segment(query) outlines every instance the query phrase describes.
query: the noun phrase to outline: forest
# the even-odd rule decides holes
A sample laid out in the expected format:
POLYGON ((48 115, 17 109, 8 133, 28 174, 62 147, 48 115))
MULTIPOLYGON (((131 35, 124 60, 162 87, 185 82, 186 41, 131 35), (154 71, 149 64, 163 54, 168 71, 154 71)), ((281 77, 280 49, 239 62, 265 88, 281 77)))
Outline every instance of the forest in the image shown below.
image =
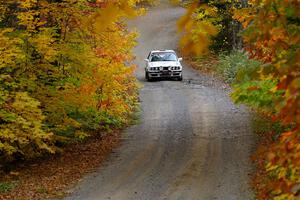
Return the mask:
POLYGON ((183 52, 191 55, 198 56, 215 52, 219 55, 219 63, 215 69, 233 89, 231 96, 235 103, 247 105, 265 118, 271 120, 271 125, 266 130, 261 130, 260 147, 254 157, 258 170, 253 182, 257 192, 257 199, 298 199, 300 194, 299 186, 300 182, 300 79, 300 2, 296 0, 264 0, 235 1, 230 0, 216 1, 193 1, 189 3, 187 14, 178 21, 179 28, 184 34, 180 42, 183 52))
POLYGON ((134 9, 135 1, 119 1, 117 5, 113 2, 82 1, 72 0, 62 1, 32 0, 8 1, 1 1, 0 31, 1 50, 0 59, 1 81, 0 104, 1 127, 0 142, 0 158, 3 163, 16 159, 23 159, 35 157, 47 153, 55 153, 66 143, 76 140, 81 140, 90 135, 110 129, 120 127, 127 123, 128 118, 137 107, 137 84, 133 76, 134 66, 129 64, 133 57, 131 50, 135 43, 136 33, 129 33, 120 18, 138 15, 140 11, 134 9))
MULTIPOLYGON (((23 161, 62 152, 65 146, 71 143, 84 141, 88 137, 117 129, 121 129, 128 125, 139 108, 138 88, 139 84, 134 75, 136 67, 131 63, 135 58, 131 50, 137 45, 138 32, 129 31, 125 20, 143 15, 146 11, 142 5, 155 3, 154 1, 128 0, 0 0, 0 157, 0 164, 23 161)), ((232 89, 231 98, 237 104, 246 105, 268 121, 269 127, 260 131, 260 145, 253 159, 257 169, 253 179, 253 184, 257 193, 257 199, 299 199, 300 191, 300 29, 300 0, 191 0, 189 1, 171 1, 186 6, 187 12, 178 22, 178 30, 182 35, 179 44, 181 53, 196 59, 215 54, 219 63, 213 68, 232 89)))

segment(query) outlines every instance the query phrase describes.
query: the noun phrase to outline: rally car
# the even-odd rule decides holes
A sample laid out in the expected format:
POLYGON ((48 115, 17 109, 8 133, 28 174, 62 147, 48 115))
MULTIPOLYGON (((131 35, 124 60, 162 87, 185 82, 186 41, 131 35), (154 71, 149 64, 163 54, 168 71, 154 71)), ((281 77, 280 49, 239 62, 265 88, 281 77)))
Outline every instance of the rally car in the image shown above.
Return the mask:
POLYGON ((174 50, 154 50, 149 53, 149 54, 146 60, 145 58, 146 63, 145 72, 145 78, 148 82, 154 79, 163 78, 172 78, 176 79, 180 81, 182 80, 182 66, 180 62, 183 58, 178 58, 174 50))

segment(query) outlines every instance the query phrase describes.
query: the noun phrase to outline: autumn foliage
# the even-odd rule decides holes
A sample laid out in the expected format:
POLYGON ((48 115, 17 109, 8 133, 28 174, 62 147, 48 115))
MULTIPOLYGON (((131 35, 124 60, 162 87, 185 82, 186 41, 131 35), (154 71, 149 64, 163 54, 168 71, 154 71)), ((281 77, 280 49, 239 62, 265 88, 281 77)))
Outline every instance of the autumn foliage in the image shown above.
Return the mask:
MULTIPOLYGON (((255 109, 264 109, 264 113, 285 127, 278 137, 260 149, 260 155, 262 171, 257 181, 258 199, 300 199, 300 70, 300 54, 299 50, 300 44, 300 2, 297 0, 249 0, 247 6, 240 6, 241 1, 235 1, 225 0, 218 3, 229 3, 234 4, 232 11, 233 17, 242 24, 243 30, 241 33, 243 37, 244 47, 250 58, 260 61, 261 63, 259 67, 256 66, 254 71, 241 66, 243 71, 238 72, 246 79, 235 82, 233 96, 234 100, 240 103, 245 103, 251 106, 255 104, 255 109), (262 102, 269 102, 268 105, 262 102)), ((190 38, 184 38, 182 43, 183 47, 192 50, 192 53, 201 54, 211 43, 219 24, 211 21, 213 1, 196 1, 190 5, 186 16, 182 18, 180 27, 184 27, 189 32, 185 35, 190 38), (216 28, 195 26, 196 23, 214 25, 216 28), (210 17, 203 18, 199 17, 199 13, 202 15, 208 13, 210 17), (200 12, 199 9, 206 9, 200 12)))
POLYGON ((183 53, 189 54, 198 55, 206 53, 208 49, 211 44, 211 37, 217 35, 219 31, 218 27, 214 25, 215 20, 214 16, 217 16, 217 10, 214 6, 206 4, 202 4, 196 1, 191 3, 187 10, 186 14, 178 21, 178 25, 179 31, 183 33, 180 42, 180 46, 183 53))
POLYGON ((142 11, 136 7, 137 0, 126 1, 122 0, 111 1, 63 0, 0 0, 0 7, 0 132, 0 160, 4 162, 18 158, 30 158, 46 153, 55 153, 64 143, 82 139, 94 133, 99 133, 112 127, 120 127, 129 122, 130 114, 135 110, 137 103, 137 85, 133 74, 135 67, 128 63, 133 59, 131 51, 135 44, 136 33, 132 33, 128 31, 122 19, 136 16, 142 11))
POLYGON ((300 122, 299 118, 300 110, 300 103, 299 67, 300 60, 299 47, 300 41, 299 14, 300 3, 296 0, 288 1, 249 1, 249 7, 236 12, 236 18, 242 23, 245 28, 244 39, 247 45, 246 47, 252 57, 260 60, 265 63, 260 69, 261 79, 277 80, 277 86, 272 88, 273 92, 282 91, 282 98, 275 99, 275 111, 274 119, 279 120, 282 124, 292 126, 287 132, 282 133, 278 141, 270 146, 266 151, 267 159, 265 165, 265 169, 270 177, 266 183, 266 186, 259 191, 259 198, 290 199, 294 199, 299 198, 300 170, 300 122))

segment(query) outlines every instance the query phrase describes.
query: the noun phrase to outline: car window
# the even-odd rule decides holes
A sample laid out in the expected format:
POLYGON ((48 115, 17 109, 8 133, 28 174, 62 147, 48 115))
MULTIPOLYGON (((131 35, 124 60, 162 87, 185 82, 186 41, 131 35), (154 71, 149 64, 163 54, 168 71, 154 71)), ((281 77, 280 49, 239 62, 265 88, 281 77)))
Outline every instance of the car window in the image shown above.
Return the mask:
POLYGON ((151 54, 150 59, 151 62, 166 61, 177 61, 177 57, 174 53, 170 52, 155 52, 151 54))

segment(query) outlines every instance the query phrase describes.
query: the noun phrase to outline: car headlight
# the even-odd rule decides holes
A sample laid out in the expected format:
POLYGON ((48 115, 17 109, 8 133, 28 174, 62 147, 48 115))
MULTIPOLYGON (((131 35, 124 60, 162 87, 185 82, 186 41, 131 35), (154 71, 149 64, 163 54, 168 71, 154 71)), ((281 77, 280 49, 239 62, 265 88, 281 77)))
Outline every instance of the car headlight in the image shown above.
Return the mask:
POLYGON ((170 67, 171 70, 181 70, 181 67, 179 66, 173 66, 175 67, 170 67))
POLYGON ((149 69, 148 67, 149 71, 157 71, 161 68, 157 67, 149 67, 149 69))

